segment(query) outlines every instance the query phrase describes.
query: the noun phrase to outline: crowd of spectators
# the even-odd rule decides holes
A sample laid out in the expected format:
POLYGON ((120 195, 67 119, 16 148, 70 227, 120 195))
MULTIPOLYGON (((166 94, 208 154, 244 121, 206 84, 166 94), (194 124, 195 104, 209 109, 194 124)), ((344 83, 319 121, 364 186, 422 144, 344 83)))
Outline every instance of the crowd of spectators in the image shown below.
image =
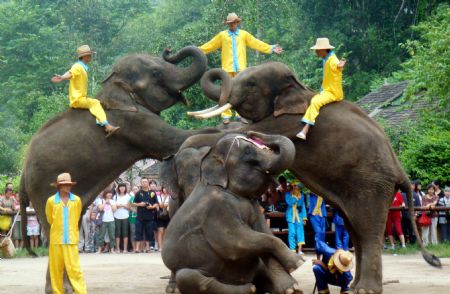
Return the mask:
MULTIPOLYGON (((169 222, 168 212, 170 195, 164 187, 159 188, 156 181, 142 178, 139 186, 131 187, 129 183, 119 180, 103 191, 88 208, 81 219, 79 252, 113 253, 146 252, 162 250, 165 231, 169 222)), ((329 223, 333 222, 336 246, 348 249, 349 238, 343 222, 336 210, 322 202, 323 208, 318 210, 316 195, 303 192, 299 182, 289 183, 282 175, 277 182, 273 182, 260 199, 261 208, 265 213, 275 211, 286 212, 286 219, 290 232, 288 242, 290 249, 302 254, 302 246, 305 242, 305 225, 310 222, 314 230, 320 228, 320 233, 315 232, 315 239, 323 237, 322 225, 317 226, 317 215, 323 218, 327 228, 331 227, 329 223), (330 214, 334 216, 332 221, 326 219, 330 214), (311 198, 315 204, 311 208, 311 198), (319 212, 325 208, 326 213, 319 212)), ((414 216, 419 228, 422 239, 425 245, 441 242, 450 242, 450 211, 416 211, 414 216)), ((8 182, 3 193, 0 197, 0 212, 11 212, 7 215, 0 215, 0 234, 5 235, 12 228, 12 238, 17 249, 23 246, 20 218, 10 214, 19 211, 19 194, 14 192, 13 184, 8 182)), ((417 238, 413 232, 408 211, 389 211, 387 218, 386 231, 388 243, 387 249, 395 249, 395 235, 403 248, 407 243, 414 244, 417 238)), ((415 207, 429 208, 440 207, 450 207, 450 187, 441 188, 439 181, 434 181, 423 190, 420 181, 413 181, 411 185, 415 207)), ((40 230, 40 220, 33 214, 34 210, 32 203, 28 203, 26 210, 29 214, 25 231, 33 248, 45 244, 45 239, 40 230)), ((407 195, 398 191, 393 199, 392 207, 408 207, 407 195)), ((271 220, 266 216, 268 227, 271 220)))
MULTIPOLYGON (((79 252, 91 253, 95 252, 99 254, 107 252, 116 253, 127 253, 131 252, 140 253, 162 250, 165 231, 170 220, 168 215, 170 194, 163 186, 159 189, 156 181, 142 178, 139 186, 130 187, 130 183, 119 180, 100 193, 93 202, 86 210, 81 219, 79 242, 78 246, 79 252)), ((0 234, 6 235, 12 227, 12 238, 16 248, 22 248, 23 244, 19 213, 20 205, 19 194, 13 192, 13 183, 7 183, 4 194, 0 196, 0 212, 8 212, 8 214, 0 214, 0 234)), ((41 233, 39 219, 33 214, 34 208, 30 201, 26 209, 28 214, 27 223, 27 235, 30 240, 31 248, 46 245, 45 236, 41 233)))

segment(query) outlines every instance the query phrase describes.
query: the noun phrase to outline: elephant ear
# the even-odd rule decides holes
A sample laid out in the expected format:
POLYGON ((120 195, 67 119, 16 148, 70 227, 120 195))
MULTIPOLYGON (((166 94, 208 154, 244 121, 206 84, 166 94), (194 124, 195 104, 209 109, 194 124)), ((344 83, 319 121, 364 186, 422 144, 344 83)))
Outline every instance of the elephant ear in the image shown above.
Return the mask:
POLYGON ((296 76, 289 76, 286 82, 279 95, 275 97, 274 102, 274 111, 273 115, 277 117, 283 114, 304 114, 314 93, 313 91, 305 86, 294 77, 296 76))
POLYGON ((208 153, 204 158, 201 163, 201 179, 205 180, 207 184, 212 185, 219 186, 225 189, 228 185, 228 174, 225 167, 225 163, 222 156, 212 153, 208 153))

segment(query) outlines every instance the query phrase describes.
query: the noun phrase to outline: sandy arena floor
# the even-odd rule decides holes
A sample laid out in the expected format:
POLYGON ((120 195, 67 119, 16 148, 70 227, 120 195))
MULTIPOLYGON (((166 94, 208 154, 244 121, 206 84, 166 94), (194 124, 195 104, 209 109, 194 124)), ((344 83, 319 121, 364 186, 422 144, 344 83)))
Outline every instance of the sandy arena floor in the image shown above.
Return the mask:
MULTIPOLYGON (((91 254, 81 254, 81 265, 87 282, 88 292, 101 294, 138 293, 161 294, 165 293, 166 280, 159 278, 170 274, 168 269, 164 265, 158 252, 148 254, 123 254, 117 255, 105 254, 101 255, 91 254)), ((450 293, 450 258, 442 259, 443 266, 442 270, 435 269, 427 265, 420 255, 401 256, 383 255, 384 280, 399 280, 399 283, 384 285, 384 293, 402 294, 419 293, 435 294, 450 293)), ((10 260, 0 260, 0 294, 15 294, 44 293, 45 275, 47 264, 47 258, 25 258, 10 260)), ((306 255, 307 262, 293 274, 305 294, 312 293, 314 282, 311 266, 312 255, 306 255)), ((339 288, 331 287, 331 293, 339 293, 339 288)))

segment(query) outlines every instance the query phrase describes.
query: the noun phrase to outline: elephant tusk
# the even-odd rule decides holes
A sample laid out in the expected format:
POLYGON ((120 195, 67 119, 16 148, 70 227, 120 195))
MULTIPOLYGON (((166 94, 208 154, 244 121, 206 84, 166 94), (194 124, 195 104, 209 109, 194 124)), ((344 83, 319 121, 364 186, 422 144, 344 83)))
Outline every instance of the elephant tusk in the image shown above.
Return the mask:
POLYGON ((219 115, 223 112, 227 110, 232 108, 232 105, 229 103, 227 103, 221 107, 209 112, 197 115, 194 115, 198 118, 210 118, 219 115))
POLYGON ((187 115, 192 116, 198 115, 202 114, 207 113, 216 109, 219 108, 219 105, 216 105, 210 108, 198 111, 193 111, 187 112, 187 115))

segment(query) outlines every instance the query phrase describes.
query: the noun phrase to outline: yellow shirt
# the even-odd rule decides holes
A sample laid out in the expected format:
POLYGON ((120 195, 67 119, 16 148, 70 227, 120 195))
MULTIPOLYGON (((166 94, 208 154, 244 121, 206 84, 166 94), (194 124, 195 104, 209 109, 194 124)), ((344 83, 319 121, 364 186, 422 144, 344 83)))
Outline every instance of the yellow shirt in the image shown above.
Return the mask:
POLYGON ((274 47, 257 39, 252 35, 246 31, 238 29, 234 33, 229 30, 225 30, 219 33, 212 39, 210 41, 199 47, 205 54, 207 54, 221 48, 221 57, 222 69, 228 72, 239 72, 247 68, 246 48, 248 47, 266 54, 271 54, 274 47))
POLYGON ((81 198, 71 193, 69 195, 69 199, 66 204, 60 200, 59 192, 48 198, 45 211, 47 220, 50 225, 50 245, 71 244, 78 244, 79 236, 79 230, 78 225, 81 214, 82 207, 81 198))
POLYGON ((324 91, 331 92, 337 99, 342 100, 344 95, 343 96, 342 81, 342 68, 338 68, 339 59, 336 56, 332 50, 324 60, 323 73, 323 79, 322 86, 321 90, 324 91))
POLYGON ((78 62, 73 65, 69 71, 72 76, 69 83, 69 98, 71 106, 74 101, 81 98, 87 98, 88 75, 82 64, 78 62))

